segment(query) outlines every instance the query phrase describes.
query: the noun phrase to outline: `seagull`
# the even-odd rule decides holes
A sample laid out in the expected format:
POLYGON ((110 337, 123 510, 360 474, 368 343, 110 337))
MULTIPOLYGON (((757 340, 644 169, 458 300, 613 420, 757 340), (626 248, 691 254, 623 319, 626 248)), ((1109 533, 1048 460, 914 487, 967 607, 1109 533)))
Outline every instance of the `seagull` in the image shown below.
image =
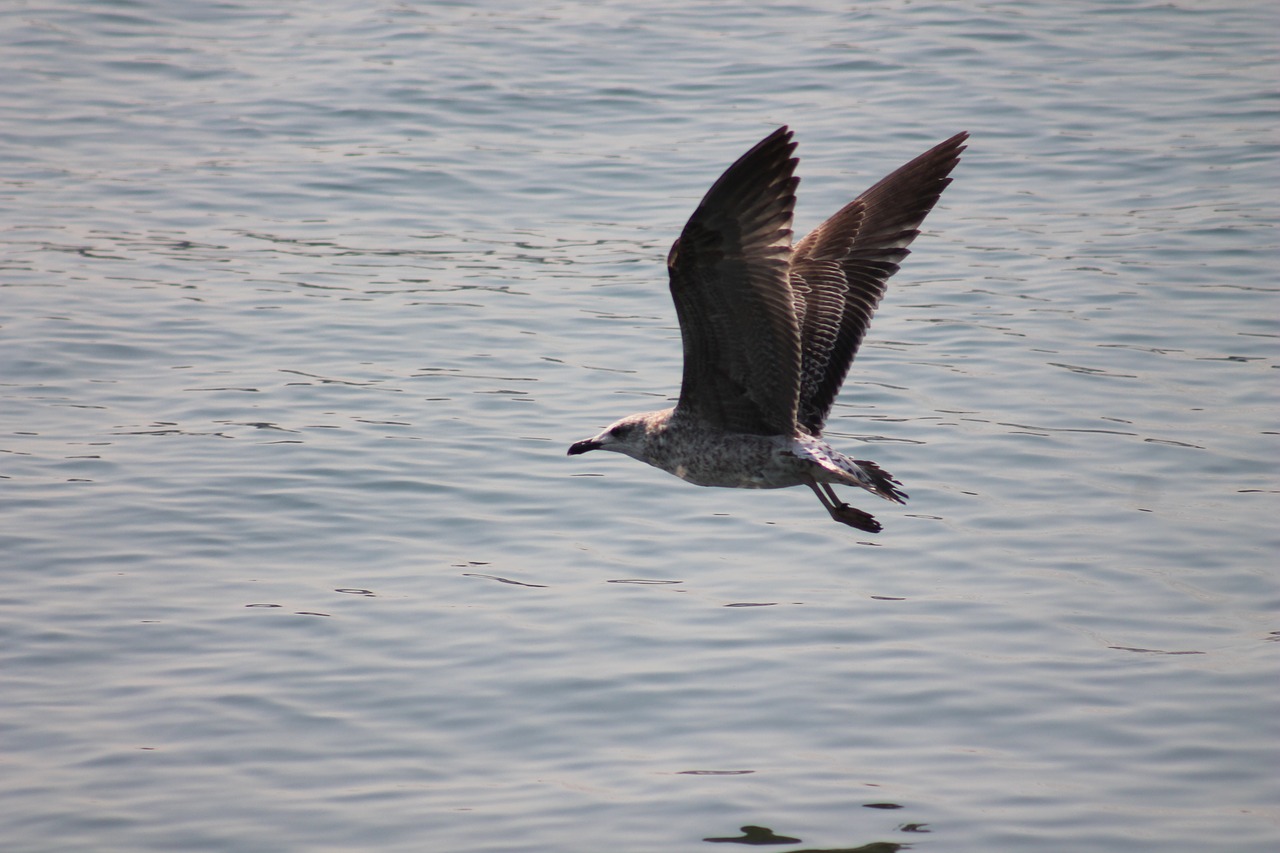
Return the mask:
POLYGON ((672 246, 667 261, 671 292, 681 328, 684 361, 680 395, 674 408, 628 415, 592 437, 570 445, 569 456, 602 449, 622 453, 700 486, 758 489, 808 486, 834 520, 867 532, 879 532, 883 526, 870 514, 842 501, 831 485, 855 486, 902 505, 908 497, 897 480, 872 461, 851 459, 821 438, 827 418, 889 279, 897 271, 921 225, 950 181, 969 134, 961 132, 892 172, 793 245, 792 220, 798 182, 792 130, 783 125, 747 152, 713 184, 672 246))

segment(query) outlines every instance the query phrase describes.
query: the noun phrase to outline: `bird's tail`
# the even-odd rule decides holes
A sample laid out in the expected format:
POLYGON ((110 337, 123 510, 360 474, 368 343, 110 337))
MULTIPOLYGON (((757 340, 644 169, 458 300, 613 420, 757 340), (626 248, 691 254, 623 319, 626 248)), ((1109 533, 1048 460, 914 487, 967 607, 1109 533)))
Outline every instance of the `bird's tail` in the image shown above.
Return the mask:
POLYGON ((882 469, 874 462, 867 460, 854 460, 856 464, 866 476, 867 480, 865 488, 883 498, 901 504, 905 503, 908 496, 901 488, 901 483, 882 469))

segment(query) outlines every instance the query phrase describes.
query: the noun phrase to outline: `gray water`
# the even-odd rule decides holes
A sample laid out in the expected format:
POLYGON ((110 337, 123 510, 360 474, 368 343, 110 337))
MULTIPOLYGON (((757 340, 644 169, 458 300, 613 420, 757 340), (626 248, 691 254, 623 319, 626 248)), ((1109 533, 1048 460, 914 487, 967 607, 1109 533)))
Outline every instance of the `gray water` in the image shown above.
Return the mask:
POLYGON ((671 2, 194 4, 119 2, 10 2, 0 13, 0 847, 13 851, 714 851, 748 824, 794 840, 771 850, 1066 851, 1266 851, 1280 846, 1278 495, 1277 6, 1261 2, 695 4, 671 2), (565 456, 567 445, 630 411, 663 407, 678 390, 681 346, 663 270, 664 254, 700 196, 731 161, 782 122, 797 128, 802 180, 797 228, 803 232, 897 165, 961 129, 973 143, 883 305, 830 423, 831 442, 896 474, 912 497, 906 508, 847 494, 886 525, 875 537, 833 523, 808 491, 702 490, 617 455, 565 456))

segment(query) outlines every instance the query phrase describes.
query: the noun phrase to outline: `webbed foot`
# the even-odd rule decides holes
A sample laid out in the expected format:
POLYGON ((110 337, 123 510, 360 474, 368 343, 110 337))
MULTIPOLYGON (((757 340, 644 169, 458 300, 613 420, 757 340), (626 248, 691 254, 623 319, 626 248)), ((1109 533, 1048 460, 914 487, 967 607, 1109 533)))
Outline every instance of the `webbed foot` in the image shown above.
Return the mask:
POLYGON ((870 514, 845 503, 841 502, 830 509, 830 515, 834 520, 867 532, 876 533, 882 531, 882 525, 870 514))
POLYGON ((882 531, 882 526, 871 514, 856 508, 840 500, 828 484, 811 481, 806 484, 812 489, 834 520, 867 532, 876 533, 882 531))

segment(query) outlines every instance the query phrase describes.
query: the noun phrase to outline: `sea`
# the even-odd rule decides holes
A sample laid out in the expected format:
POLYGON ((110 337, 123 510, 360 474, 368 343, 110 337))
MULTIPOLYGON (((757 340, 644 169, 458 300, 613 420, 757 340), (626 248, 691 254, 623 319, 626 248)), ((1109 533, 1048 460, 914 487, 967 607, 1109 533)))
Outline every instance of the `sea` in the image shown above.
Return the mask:
POLYGON ((1273 853, 1280 845, 1280 11, 1274 0, 626 2, 10 0, 0 7, 0 840, 5 853, 423 853, 714 853, 746 848, 833 853, 1273 853), (970 146, 886 295, 827 425, 832 445, 893 472, 911 498, 903 507, 845 488, 841 495, 885 524, 875 535, 834 523, 809 490, 700 489, 615 453, 567 457, 566 448, 626 414, 674 404, 683 351, 664 266, 668 249, 707 188, 743 151, 784 123, 799 141, 797 233, 804 233, 897 166, 961 130, 970 146))

